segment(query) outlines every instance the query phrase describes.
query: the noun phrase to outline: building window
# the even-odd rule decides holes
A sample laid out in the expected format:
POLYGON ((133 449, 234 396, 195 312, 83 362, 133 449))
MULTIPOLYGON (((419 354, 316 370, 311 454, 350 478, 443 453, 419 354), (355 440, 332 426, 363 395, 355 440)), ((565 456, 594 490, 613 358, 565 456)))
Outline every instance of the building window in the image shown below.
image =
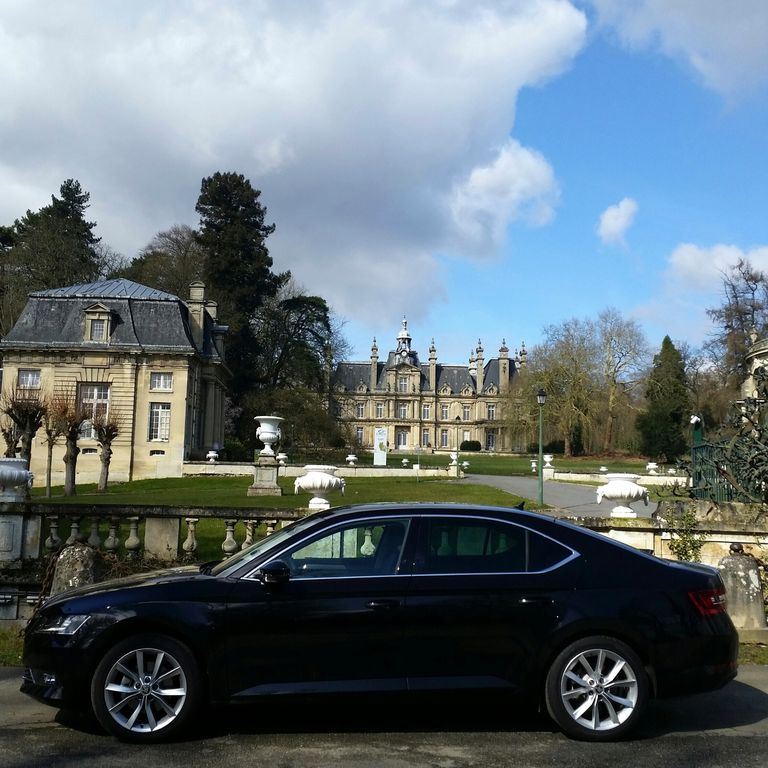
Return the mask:
POLYGON ((495 420, 496 416, 496 404, 487 404, 487 420, 495 420))
POLYGON ((94 422, 102 422, 107 418, 109 401, 109 384, 81 384, 79 390, 81 407, 87 418, 81 423, 80 436, 84 438, 95 438, 94 422))
POLYGON ((404 393, 408 391, 407 386, 408 382, 408 378, 405 376, 400 376, 398 379, 398 392, 404 393))
POLYGON ((441 429, 440 434, 440 448, 448 448, 448 429, 441 429))
POLYGON ((464 405, 463 408, 462 413, 463 413, 462 417, 464 421, 469 421, 471 418, 471 407, 468 405, 464 405))
POLYGON ((491 451, 495 450, 496 446, 496 430, 486 430, 486 450, 491 451))
POLYGON ((441 419, 446 421, 449 417, 449 407, 447 404, 443 404, 442 406, 441 404, 441 419))
POLYGON ((90 323, 90 333, 89 337, 91 341, 100 342, 106 340, 106 320, 102 319, 92 319, 90 323))
POLYGON ((173 374, 169 372, 152 372, 150 375, 150 391, 172 391, 173 387, 173 374))
POLYGON ((376 414, 376 418, 383 418, 384 416, 384 405, 382 402, 378 402, 375 404, 376 414))
POLYGON ((398 403, 397 408, 397 415, 399 419, 403 419, 408 418, 408 407, 407 403, 398 403))
POLYGON ((170 413, 171 407, 169 403, 150 403, 148 441, 168 441, 170 432, 170 413))
POLYGON ((40 389, 41 373, 39 369, 18 369, 18 389, 40 389))
POLYGON ((430 433, 429 429, 422 429, 422 433, 421 446, 424 447, 428 447, 430 443, 430 433))
POLYGON ((399 449, 404 449, 408 447, 408 429, 396 429, 395 431, 396 447, 399 449))
POLYGON ((355 412, 356 418, 363 418, 365 414, 365 403, 356 403, 355 412))
POLYGON ((422 407, 422 419, 427 421, 430 417, 430 405, 428 404, 423 404, 422 407))
POLYGON ((362 427, 358 427, 357 429, 356 427, 356 441, 358 445, 362 445, 363 443, 364 434, 364 430, 362 427))

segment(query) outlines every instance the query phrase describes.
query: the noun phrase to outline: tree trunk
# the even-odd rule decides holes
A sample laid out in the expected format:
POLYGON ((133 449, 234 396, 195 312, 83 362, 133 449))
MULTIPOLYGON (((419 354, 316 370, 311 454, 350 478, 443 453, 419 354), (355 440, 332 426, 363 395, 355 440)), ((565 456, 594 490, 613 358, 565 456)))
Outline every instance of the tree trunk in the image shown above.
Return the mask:
POLYGON ((106 491, 108 480, 109 468, 111 460, 112 450, 110 446, 104 445, 101 452, 101 469, 98 484, 98 491, 102 492, 106 491))
POLYGON ((47 446, 46 482, 46 498, 50 498, 52 494, 51 486, 52 476, 52 468, 53 450, 54 446, 53 441, 49 439, 47 446))
POLYGON ((72 496, 76 495, 76 468, 77 458, 80 450, 77 444, 77 438, 66 437, 66 449, 64 457, 65 469, 65 473, 64 496, 72 496))

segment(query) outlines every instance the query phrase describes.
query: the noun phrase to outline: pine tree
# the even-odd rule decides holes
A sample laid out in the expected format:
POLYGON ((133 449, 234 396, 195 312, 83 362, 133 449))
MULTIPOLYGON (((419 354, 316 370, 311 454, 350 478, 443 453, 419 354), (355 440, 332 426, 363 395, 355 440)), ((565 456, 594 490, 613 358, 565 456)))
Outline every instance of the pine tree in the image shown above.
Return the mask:
POLYGON ((689 423, 691 406, 687 387, 684 362, 681 355, 668 336, 665 336, 659 353, 654 357, 653 366, 646 385, 647 410, 637 417, 637 427, 641 437, 641 450, 644 455, 669 462, 676 461, 687 449, 686 429, 689 423))

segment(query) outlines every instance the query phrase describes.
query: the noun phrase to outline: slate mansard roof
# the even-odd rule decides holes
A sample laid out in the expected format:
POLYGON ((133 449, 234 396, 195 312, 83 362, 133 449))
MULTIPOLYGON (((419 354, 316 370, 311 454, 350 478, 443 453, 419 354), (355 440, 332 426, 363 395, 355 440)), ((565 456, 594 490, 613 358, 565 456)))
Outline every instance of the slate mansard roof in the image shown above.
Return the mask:
POLYGON ((41 291, 31 293, 27 304, 13 328, 0 343, 0 349, 69 348, 87 348, 132 351, 173 352, 199 355, 213 360, 221 358, 214 340, 214 331, 224 331, 223 326, 216 326, 209 314, 204 312, 205 320, 202 349, 195 342, 190 327, 190 315, 188 307, 179 297, 124 279, 115 279, 41 291), (111 313, 109 342, 84 341, 86 310, 103 307, 111 313))
MULTIPOLYGON (((471 375, 467 366, 455 365, 443 365, 438 363, 436 367, 436 388, 439 392, 446 384, 454 394, 459 394, 469 387, 472 392, 477 394, 475 377, 471 375)), ((346 391, 355 392, 361 383, 367 387, 369 382, 371 366, 370 362, 345 362, 339 364, 334 376, 334 385, 346 391)), ((498 360, 494 359, 485 364, 484 369, 483 392, 495 385, 498 392, 500 385, 498 360)), ((377 382, 375 391, 382 392, 386 391, 386 371, 390 366, 380 361, 377 365, 377 382)), ((422 392, 429 390, 429 366, 422 364, 420 368, 420 388, 422 392)))

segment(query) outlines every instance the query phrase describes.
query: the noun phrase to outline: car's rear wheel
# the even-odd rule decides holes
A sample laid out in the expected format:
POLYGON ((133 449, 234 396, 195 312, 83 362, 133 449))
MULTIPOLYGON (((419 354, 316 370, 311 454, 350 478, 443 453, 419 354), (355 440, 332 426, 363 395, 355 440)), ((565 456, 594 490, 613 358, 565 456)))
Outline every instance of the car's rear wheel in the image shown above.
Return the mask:
POLYGON ((564 648, 551 665, 546 681, 545 698, 549 714, 566 734, 574 738, 590 741, 605 741, 619 738, 627 734, 639 721, 647 704, 649 692, 648 678, 639 656, 625 643, 610 637, 596 636, 581 639, 564 648))
POLYGON ((142 634, 126 639, 115 646, 104 655, 96 669, 91 686, 91 700, 94 712, 102 727, 122 740, 136 742, 152 742, 176 737, 190 723, 199 707, 201 699, 200 675, 194 657, 186 646, 172 638, 158 634, 142 634))

